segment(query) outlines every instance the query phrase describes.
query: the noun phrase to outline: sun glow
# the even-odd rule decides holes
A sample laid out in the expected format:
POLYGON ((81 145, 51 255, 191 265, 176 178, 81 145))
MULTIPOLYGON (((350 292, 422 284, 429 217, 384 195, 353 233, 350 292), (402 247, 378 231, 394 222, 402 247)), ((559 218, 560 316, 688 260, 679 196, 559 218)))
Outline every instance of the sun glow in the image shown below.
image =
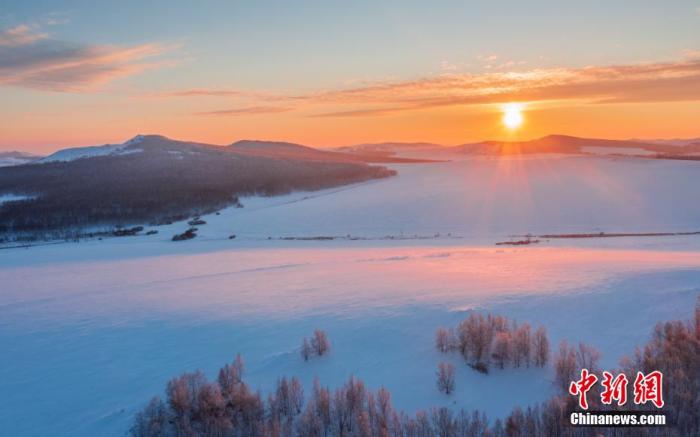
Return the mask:
POLYGON ((506 127, 510 129, 515 129, 519 127, 523 122, 523 114, 522 116, 523 105, 518 103, 510 103, 503 106, 503 122, 506 127))

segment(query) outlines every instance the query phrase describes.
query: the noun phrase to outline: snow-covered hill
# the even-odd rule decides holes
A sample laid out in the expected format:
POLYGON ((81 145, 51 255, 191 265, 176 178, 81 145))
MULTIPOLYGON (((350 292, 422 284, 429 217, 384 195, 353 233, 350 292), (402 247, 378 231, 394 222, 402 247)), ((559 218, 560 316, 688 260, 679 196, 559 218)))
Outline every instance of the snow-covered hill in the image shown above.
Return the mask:
POLYGON ((138 135, 123 143, 119 144, 109 144, 97 146, 92 146, 78 147, 63 149, 45 157, 38 161, 40 163, 73 161, 78 159, 102 156, 106 156, 140 152, 142 150, 132 147, 139 144, 143 139, 144 135, 138 135))
POLYGON ((23 152, 12 151, 10 152, 0 152, 0 167, 3 167, 19 165, 31 163, 41 159, 41 157, 31 154, 23 152))

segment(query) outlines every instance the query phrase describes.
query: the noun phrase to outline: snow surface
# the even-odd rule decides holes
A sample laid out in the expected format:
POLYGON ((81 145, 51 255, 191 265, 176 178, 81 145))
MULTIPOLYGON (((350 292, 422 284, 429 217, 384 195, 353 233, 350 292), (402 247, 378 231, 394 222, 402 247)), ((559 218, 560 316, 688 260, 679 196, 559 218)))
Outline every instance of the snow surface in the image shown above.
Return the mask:
POLYGON ((513 234, 529 232, 615 231, 619 232, 689 230, 700 228, 700 196, 695 188, 700 172, 698 163, 627 158, 551 157, 502 158, 472 158, 450 163, 398 165, 399 177, 334 189, 272 198, 243 198, 244 208, 230 208, 204 217, 195 240, 174 243, 169 237, 189 227, 183 222, 159 227, 156 235, 0 250, 0 348, 7 359, 0 360, 0 429, 9 435, 124 435, 135 412, 154 395, 161 395, 168 378, 200 368, 213 378, 217 369, 241 352, 247 364, 246 380, 254 387, 268 392, 279 375, 299 376, 308 388, 316 375, 322 384, 336 387, 354 373, 374 389, 385 386, 393 393, 395 406, 410 412, 437 405, 483 409, 492 417, 504 416, 513 407, 544 400, 552 393, 552 368, 494 371, 487 377, 471 370, 457 357, 440 356, 433 347, 436 327, 456 325, 469 310, 485 310, 547 328, 553 348, 562 339, 589 342, 603 351, 603 367, 615 366, 621 356, 644 342, 657 321, 689 318, 700 287, 700 236, 553 240, 526 247, 497 247, 492 244, 513 234), (318 327, 327 331, 333 347, 329 356, 304 363, 297 352, 302 338, 318 327), (436 365, 447 358, 457 366, 457 392, 449 398, 437 392, 434 377, 436 365), (335 240, 283 240, 277 238, 328 236, 346 236, 335 240))
POLYGON ((137 153, 142 151, 138 149, 124 150, 130 146, 136 145, 142 141, 144 137, 142 135, 138 135, 121 144, 110 144, 98 146, 77 147, 64 149, 58 151, 38 161, 39 163, 58 162, 72 161, 78 159, 102 156, 117 155, 133 153, 137 153))
MULTIPOLYGON (((492 244, 513 234, 589 232, 645 232, 700 231, 700 192, 695 186, 700 177, 700 163, 689 161, 648 160, 620 157, 544 156, 512 158, 479 157, 444 163, 391 165, 400 173, 396 177, 312 193, 297 193, 282 197, 242 199, 244 209, 231 208, 204 218, 209 224, 199 227, 200 239, 225 239, 232 233, 247 242, 283 237, 345 236, 364 238, 403 238, 449 236, 468 243, 492 244)), ((188 228, 183 222, 161 228, 160 238, 167 238, 188 228)))

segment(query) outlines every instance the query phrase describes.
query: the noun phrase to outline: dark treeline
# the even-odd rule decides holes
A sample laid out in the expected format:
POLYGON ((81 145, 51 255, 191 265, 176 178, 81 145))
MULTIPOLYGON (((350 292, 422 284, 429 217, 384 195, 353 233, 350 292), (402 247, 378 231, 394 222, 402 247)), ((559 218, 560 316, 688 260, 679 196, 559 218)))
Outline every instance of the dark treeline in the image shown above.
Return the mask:
MULTIPOLYGON (((187 373, 170 381, 167 385, 165 401, 155 397, 136 417, 130 433, 134 436, 292 436, 307 437, 336 436, 401 437, 496 437, 555 436, 576 437, 611 436, 663 436, 680 437, 700 435, 700 323, 700 298, 693 321, 685 322, 670 322, 659 324, 655 329, 651 340, 631 358, 623 359, 623 370, 627 375, 659 369, 666 377, 663 392, 666 404, 662 410, 629 403, 620 409, 666 413, 669 426, 618 428, 570 426, 568 414, 576 409, 576 399, 562 389, 548 401, 533 407, 514 409, 508 417, 491 421, 482 413, 441 407, 409 415, 394 409, 389 391, 382 388, 375 392, 367 389, 362 381, 351 377, 343 386, 333 390, 323 387, 316 381, 308 395, 296 378, 278 380, 275 390, 265 400, 260 392, 253 392, 243 380, 243 365, 240 358, 221 369, 215 382, 208 382, 201 372, 187 373)), ((573 359, 574 373, 581 364, 596 369, 599 353, 587 346, 572 347, 563 343, 555 359, 556 372, 566 372, 573 359)), ((598 393, 591 391, 589 395, 590 410, 615 410, 614 406, 600 406, 598 393)))
POLYGON ((239 196, 256 194, 266 196, 284 194, 296 190, 315 190, 394 175, 394 171, 361 163, 279 159, 268 157, 245 156, 221 147, 211 147, 148 137, 139 146, 142 150, 135 153, 69 161, 0 168, 0 193, 26 194, 35 197, 31 200, 4 203, 0 208, 0 234, 14 232, 37 233, 60 229, 76 229, 97 225, 125 225, 139 223, 158 223, 184 219, 197 214, 207 213, 236 203, 239 196))

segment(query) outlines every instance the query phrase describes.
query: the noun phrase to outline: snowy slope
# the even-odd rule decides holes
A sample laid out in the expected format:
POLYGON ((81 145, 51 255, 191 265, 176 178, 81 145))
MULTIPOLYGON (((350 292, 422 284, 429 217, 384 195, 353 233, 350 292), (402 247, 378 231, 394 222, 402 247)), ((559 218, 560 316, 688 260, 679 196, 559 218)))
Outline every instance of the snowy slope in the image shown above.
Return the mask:
POLYGON ((21 152, 0 152, 0 167, 12 166, 25 164, 37 161, 40 157, 32 154, 21 152))
POLYGON ((121 144, 109 144, 98 146, 93 146, 69 148, 60 150, 38 161, 40 163, 71 161, 78 159, 102 156, 117 155, 127 153, 136 153, 140 151, 137 149, 124 150, 129 147, 136 145, 142 141, 144 137, 142 135, 138 135, 121 144))

